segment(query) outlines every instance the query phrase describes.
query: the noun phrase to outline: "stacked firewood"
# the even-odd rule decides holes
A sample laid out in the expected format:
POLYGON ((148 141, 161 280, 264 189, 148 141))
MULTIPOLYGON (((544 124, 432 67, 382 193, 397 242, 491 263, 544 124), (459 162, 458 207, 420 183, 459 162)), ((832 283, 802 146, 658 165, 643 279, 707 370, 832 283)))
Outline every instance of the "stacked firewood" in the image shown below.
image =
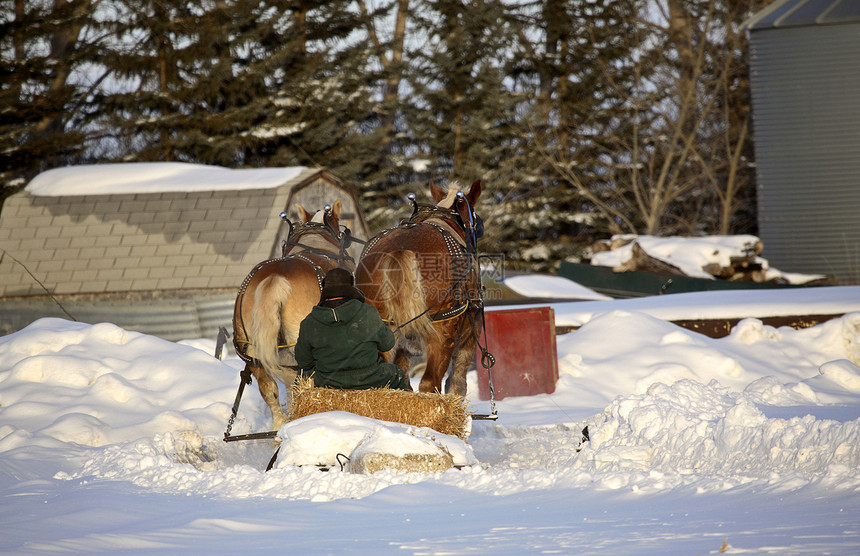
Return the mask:
MULTIPOLYGON (((618 272, 633 271, 642 271, 668 275, 685 276, 684 272, 674 265, 664 260, 649 255, 636 241, 636 236, 616 236, 609 240, 601 240, 593 244, 592 248, 594 253, 614 250, 634 242, 632 246, 632 257, 620 265, 612 269, 618 272)), ((733 281, 743 281, 766 282, 766 274, 765 261, 759 257, 764 246, 760 240, 746 245, 743 255, 730 257, 730 262, 728 266, 712 263, 704 266, 702 270, 719 279, 733 281)))

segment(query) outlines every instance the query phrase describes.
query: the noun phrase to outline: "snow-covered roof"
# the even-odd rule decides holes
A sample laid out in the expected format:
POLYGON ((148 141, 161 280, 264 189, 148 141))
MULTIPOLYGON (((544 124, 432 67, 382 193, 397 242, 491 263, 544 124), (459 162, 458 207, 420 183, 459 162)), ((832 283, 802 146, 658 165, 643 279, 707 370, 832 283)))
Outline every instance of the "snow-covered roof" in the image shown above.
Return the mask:
POLYGON ((266 189, 278 187, 299 176, 307 168, 303 167, 291 167, 244 169, 231 169, 222 167, 176 162, 154 162, 150 163, 134 163, 83 165, 53 169, 39 174, 24 189, 34 196, 50 197, 80 195, 132 194, 173 192, 220 191, 246 189, 266 189))

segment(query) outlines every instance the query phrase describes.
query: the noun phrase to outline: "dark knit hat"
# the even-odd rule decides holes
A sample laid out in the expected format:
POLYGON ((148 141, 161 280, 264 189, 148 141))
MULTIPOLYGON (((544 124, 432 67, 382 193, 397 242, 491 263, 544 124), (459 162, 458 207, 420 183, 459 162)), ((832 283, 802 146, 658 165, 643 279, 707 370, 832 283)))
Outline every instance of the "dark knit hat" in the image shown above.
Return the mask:
POLYGON ((334 268, 327 273, 324 278, 321 294, 321 301, 323 300, 341 297, 358 300, 364 302, 365 298, 364 294, 354 286, 354 279, 351 273, 341 268, 334 268))

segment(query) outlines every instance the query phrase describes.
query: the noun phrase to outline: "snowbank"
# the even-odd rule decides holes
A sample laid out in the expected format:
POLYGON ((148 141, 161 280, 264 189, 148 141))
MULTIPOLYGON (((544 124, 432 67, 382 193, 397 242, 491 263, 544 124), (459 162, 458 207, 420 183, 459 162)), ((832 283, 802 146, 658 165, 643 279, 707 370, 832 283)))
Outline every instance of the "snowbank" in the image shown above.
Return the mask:
MULTIPOLYGON (((383 553, 409 546, 417 551, 460 552, 506 547, 508 553, 528 553, 539 547, 565 552, 598 551, 624 527, 624 553, 717 551, 721 540, 730 537, 730 546, 781 547, 779 552, 856 552, 860 537, 844 533, 860 529, 860 381, 860 312, 804 330, 768 327, 753 318, 741 322, 729 337, 712 340, 641 312, 611 311, 592 317, 576 332, 558 337, 560 375, 555 394, 501 399, 498 422, 475 422, 467 443, 422 430, 339 414, 322 414, 284 426, 277 468, 263 472, 277 447, 272 441, 223 443, 222 436, 238 382, 240 360, 217 361, 211 339, 172 343, 107 324, 91 325, 46 318, 0 340, 0 486, 5 500, 0 516, 6 525, 0 544, 3 553, 86 552, 125 553, 136 545, 148 553, 198 551, 229 553, 282 546, 340 552, 347 541, 365 552, 383 553), (337 464, 337 454, 439 452, 448 452, 463 468, 420 473, 383 469, 368 475, 335 466, 323 474, 312 463, 337 464), (655 514, 666 526, 659 539, 653 536, 655 514), (428 540, 429 531, 459 531, 428 540), (421 527, 407 526, 411 515, 421 527), (582 443, 586 425, 591 441, 582 443)), ((262 431, 269 419, 256 388, 248 388, 233 433, 262 431)), ((469 390, 477 392, 476 373, 469 373, 469 390)), ((484 402, 469 400, 480 411, 484 402)))
POLYGON ((611 300, 612 298, 594 291, 571 280, 559 276, 541 275, 516 275, 507 277, 503 281, 504 285, 520 295, 538 298, 572 299, 587 300, 611 300))
MULTIPOLYGON (((740 319, 750 317, 758 318, 803 315, 836 315, 860 310, 860 286, 841 286, 837 287, 818 287, 769 290, 745 290, 684 293, 607 301, 562 302, 552 303, 556 319, 556 326, 580 326, 608 312, 615 311, 642 313, 667 321, 705 319, 740 319)), ((488 307, 488 310, 496 310, 498 307, 488 307)))

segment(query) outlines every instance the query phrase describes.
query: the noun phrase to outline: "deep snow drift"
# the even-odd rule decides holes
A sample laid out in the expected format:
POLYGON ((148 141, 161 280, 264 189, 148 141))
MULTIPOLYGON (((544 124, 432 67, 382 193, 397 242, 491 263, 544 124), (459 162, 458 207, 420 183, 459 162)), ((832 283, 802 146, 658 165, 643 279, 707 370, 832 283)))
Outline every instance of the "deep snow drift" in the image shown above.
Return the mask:
MULTIPOLYGON (((746 318, 724 339, 710 339, 614 301, 555 305, 561 320, 588 304, 580 330, 557 338, 560 375, 555 394, 502 399, 497 422, 474 422, 464 457, 478 460, 462 469, 433 474, 381 472, 371 475, 295 466, 297 454, 284 454, 275 470, 262 471, 276 447, 269 441, 224 444, 221 439, 236 391, 240 360, 214 360, 214 340, 204 339, 173 343, 104 323, 95 326, 48 318, 0 339, 0 553, 244 553, 275 549, 299 553, 516 554, 545 552, 634 554, 655 553, 855 553, 860 545, 860 311, 805 330, 775 329, 746 318), (582 428, 588 425, 591 440, 582 444, 582 428)), ((233 434, 266 430, 269 418, 255 386, 246 389, 233 434)), ((316 448, 343 451, 345 416, 316 417, 316 448)), ((824 305, 832 304, 835 290, 848 307, 860 298, 860 288, 825 288, 818 291, 824 305)), ((377 445, 396 440, 399 427, 375 422, 377 445)), ((716 314, 728 295, 700 294, 697 309, 705 312, 710 298, 716 314)), ((779 291, 781 308, 790 312, 796 291, 779 291)), ((471 399, 473 409, 484 412, 486 402, 471 399)), ((476 373, 470 373, 470 391, 477 392, 476 373)))

